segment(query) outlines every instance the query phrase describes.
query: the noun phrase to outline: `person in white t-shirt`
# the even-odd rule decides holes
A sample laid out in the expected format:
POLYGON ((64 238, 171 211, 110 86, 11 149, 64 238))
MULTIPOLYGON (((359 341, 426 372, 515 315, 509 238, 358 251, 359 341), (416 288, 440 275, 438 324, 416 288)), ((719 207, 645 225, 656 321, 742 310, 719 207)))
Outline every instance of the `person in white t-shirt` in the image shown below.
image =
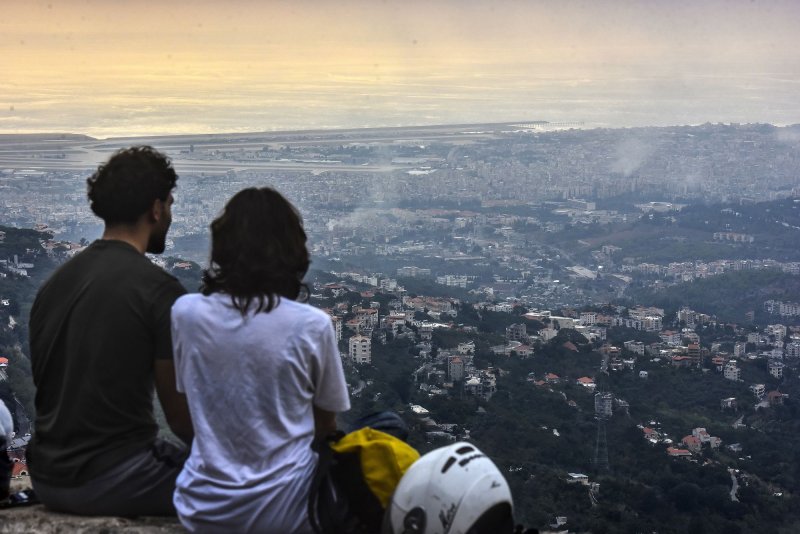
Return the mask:
POLYGON ((8 497, 10 480, 12 469, 12 464, 7 454, 7 447, 10 447, 13 434, 13 420, 10 412, 1 397, 0 399, 0 501, 4 500, 8 497))
POLYGON ((182 524, 191 532, 312 533, 307 515, 308 497, 318 457, 311 449, 313 439, 336 431, 336 414, 348 410, 350 405, 332 322, 325 312, 296 300, 307 291, 302 281, 310 263, 300 214, 282 195, 270 188, 250 188, 237 193, 211 225, 212 243, 210 267, 204 273, 201 293, 179 297, 172 309, 172 337, 178 390, 186 394, 195 429, 191 453, 177 481, 174 503, 182 524))

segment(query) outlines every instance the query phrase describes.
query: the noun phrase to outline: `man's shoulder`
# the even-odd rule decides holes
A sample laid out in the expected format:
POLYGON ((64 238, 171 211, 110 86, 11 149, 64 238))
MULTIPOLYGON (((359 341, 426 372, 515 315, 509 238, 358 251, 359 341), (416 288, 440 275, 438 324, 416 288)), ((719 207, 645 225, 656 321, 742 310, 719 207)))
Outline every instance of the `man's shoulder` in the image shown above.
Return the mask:
POLYGON ((155 263, 148 257, 142 254, 125 244, 120 244, 115 247, 109 247, 97 254, 96 263, 97 269, 112 272, 124 272, 129 277, 128 281, 133 285, 147 285, 157 288, 167 288, 169 293, 182 294, 186 292, 177 278, 155 263))
MULTIPOLYGON (((173 275, 162 268, 148 261, 150 265, 148 268, 150 272, 150 276, 157 282, 171 285, 183 287, 179 280, 173 275)), ((185 292, 185 289, 182 291, 185 292)))
POLYGON ((163 280, 178 280, 176 278, 154 263, 146 256, 140 253, 126 242, 97 240, 84 250, 79 253, 65 263, 54 273, 54 277, 63 274, 74 272, 82 272, 88 274, 99 274, 105 272, 121 272, 134 273, 140 276, 148 276, 163 280))
POLYGON ((167 300, 171 303, 186 291, 177 278, 126 243, 95 241, 92 245, 63 265, 51 278, 48 282, 63 288, 65 283, 77 282, 84 283, 91 283, 95 291, 109 290, 116 295, 135 293, 145 295, 145 299, 158 301, 167 300))

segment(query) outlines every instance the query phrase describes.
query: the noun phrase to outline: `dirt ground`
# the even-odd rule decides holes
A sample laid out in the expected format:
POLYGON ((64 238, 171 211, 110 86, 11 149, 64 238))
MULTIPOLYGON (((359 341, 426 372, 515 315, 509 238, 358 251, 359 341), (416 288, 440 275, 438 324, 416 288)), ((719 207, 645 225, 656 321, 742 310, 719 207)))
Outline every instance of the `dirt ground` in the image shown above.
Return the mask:
MULTIPOLYGON (((114 517, 89 517, 60 514, 48 511, 41 505, 7 508, 0 508, 0 533, 27 534, 31 533, 52 534, 87 534, 91 533, 104 534, 122 533, 133 534, 177 533, 185 532, 177 519, 150 517, 144 517, 133 519, 114 517)), ((11 493, 31 488, 29 478, 22 477, 11 481, 11 493)))

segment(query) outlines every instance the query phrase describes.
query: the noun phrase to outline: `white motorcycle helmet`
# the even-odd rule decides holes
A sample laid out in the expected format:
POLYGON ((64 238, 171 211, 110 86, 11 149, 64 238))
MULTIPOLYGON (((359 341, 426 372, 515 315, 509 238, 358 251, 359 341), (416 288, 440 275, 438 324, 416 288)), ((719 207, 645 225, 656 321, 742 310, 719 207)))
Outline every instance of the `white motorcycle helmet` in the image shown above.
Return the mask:
POLYGON ((397 486, 384 516, 382 534, 499 534, 512 533, 514 528, 512 496, 506 480, 493 462, 472 444, 463 441, 428 452, 414 463, 404 475, 397 486))

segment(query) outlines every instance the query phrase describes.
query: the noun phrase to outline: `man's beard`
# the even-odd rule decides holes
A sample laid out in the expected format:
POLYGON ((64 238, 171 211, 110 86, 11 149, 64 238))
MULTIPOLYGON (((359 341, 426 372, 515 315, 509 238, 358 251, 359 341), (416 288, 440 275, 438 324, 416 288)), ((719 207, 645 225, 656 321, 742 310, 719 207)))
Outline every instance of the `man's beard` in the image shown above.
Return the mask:
POLYGON ((151 234, 148 241, 146 251, 147 253, 156 254, 160 254, 164 252, 166 244, 166 239, 168 228, 161 230, 160 228, 158 231, 151 234))

